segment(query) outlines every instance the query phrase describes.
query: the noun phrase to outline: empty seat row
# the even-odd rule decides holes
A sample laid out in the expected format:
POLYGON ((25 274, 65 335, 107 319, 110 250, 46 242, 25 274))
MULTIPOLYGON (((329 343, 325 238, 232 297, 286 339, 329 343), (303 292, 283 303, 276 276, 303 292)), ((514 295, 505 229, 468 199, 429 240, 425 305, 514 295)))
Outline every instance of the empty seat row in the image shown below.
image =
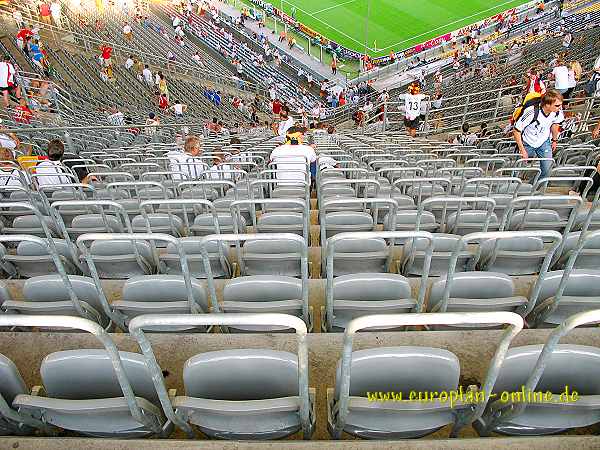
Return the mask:
MULTIPOLYGON (((294 317, 280 314, 141 315, 130 322, 129 331, 143 352, 120 351, 107 333, 90 320, 64 316, 0 315, 0 327, 48 327, 80 330, 93 334, 104 348, 55 351, 44 358, 39 371, 44 390, 28 388, 13 361, 0 354, 0 421, 2 434, 57 434, 63 429, 85 436, 118 438, 167 437, 177 428, 194 438, 198 431, 208 438, 261 440, 282 438, 301 432, 304 439, 310 439, 315 427, 315 391, 311 386, 305 323, 294 317), (265 348, 212 350, 189 357, 182 368, 184 394, 167 389, 174 380, 165 378, 145 330, 232 326, 292 328, 296 334, 296 352, 265 348)), ((559 344, 559 340, 575 327, 600 321, 600 309, 570 316, 542 344, 508 348, 523 327, 522 317, 510 312, 379 315, 366 316, 349 322, 337 366, 334 385, 327 389, 328 428, 335 440, 346 434, 366 439, 399 439, 424 437, 448 425, 452 436, 471 424, 483 437, 495 433, 526 436, 550 434, 593 425, 599 421, 598 387, 594 376, 600 364, 600 350, 594 346, 559 344), (489 364, 488 372, 469 387, 462 385, 460 358, 446 349, 422 346, 377 346, 353 351, 353 337, 360 330, 423 325, 466 326, 479 323, 507 326, 489 364)))

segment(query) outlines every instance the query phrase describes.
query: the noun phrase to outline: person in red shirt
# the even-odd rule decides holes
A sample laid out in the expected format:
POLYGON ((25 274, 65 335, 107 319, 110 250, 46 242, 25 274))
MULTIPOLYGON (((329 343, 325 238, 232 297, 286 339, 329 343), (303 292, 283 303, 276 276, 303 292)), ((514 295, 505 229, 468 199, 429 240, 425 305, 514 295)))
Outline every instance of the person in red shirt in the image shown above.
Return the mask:
POLYGON ((27 43, 29 39, 33 36, 33 32, 29 29, 25 27, 21 29, 20 29, 16 36, 17 45, 18 45, 20 49, 27 53, 28 51, 28 47, 27 43))
POLYGON ((19 101, 19 105, 15 109, 14 118, 15 122, 29 124, 33 116, 33 112, 29 108, 25 97, 21 97, 19 101))
POLYGON ((104 66, 110 66, 111 64, 111 55, 113 50, 110 46, 106 45, 102 45, 100 48, 101 53, 101 57, 103 61, 104 66))
POLYGON ((282 105, 280 101, 277 98, 273 100, 272 107, 272 111, 274 115, 279 115, 281 111, 282 105))
POLYGON ((169 105, 169 103, 166 94, 161 94, 159 97, 159 101, 158 103, 159 107, 162 111, 166 111, 168 109, 169 105))
POLYGON ((42 2, 39 6, 41 21, 47 24, 51 24, 51 20, 50 17, 51 15, 50 4, 46 2, 42 2))

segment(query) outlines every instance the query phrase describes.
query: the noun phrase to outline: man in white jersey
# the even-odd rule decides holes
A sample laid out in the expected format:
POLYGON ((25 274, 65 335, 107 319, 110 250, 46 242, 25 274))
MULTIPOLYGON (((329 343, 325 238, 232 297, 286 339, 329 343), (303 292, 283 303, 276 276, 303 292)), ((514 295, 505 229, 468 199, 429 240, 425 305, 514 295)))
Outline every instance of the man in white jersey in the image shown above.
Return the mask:
POLYGON ((170 169, 174 172, 178 172, 172 175, 173 180, 180 180, 183 178, 179 172, 184 174, 191 180, 199 179, 203 171, 207 169, 206 164, 193 159, 202 155, 202 144, 200 138, 196 136, 188 136, 185 141, 183 152, 179 149, 169 151, 166 155, 170 162, 170 169))
POLYGON ((420 87, 418 83, 412 83, 408 88, 408 92, 400 97, 400 101, 404 100, 405 108, 404 124, 410 136, 415 137, 419 124, 419 117, 421 113, 421 104, 425 96, 426 95, 420 94, 420 87))
MULTIPOLYGON (((552 153, 556 150, 558 137, 560 130, 560 125, 565 119, 562 111, 563 97, 558 91, 551 89, 543 94, 538 103, 536 102, 524 108, 514 125, 513 136, 523 159, 532 158, 552 158, 552 153)), ((548 177, 551 161, 540 161, 541 178, 548 177)))
POLYGON ((295 125, 287 130, 285 143, 271 151, 270 161, 276 163, 278 171, 283 171, 277 174, 278 180, 285 180, 302 181, 306 179, 305 175, 307 168, 307 164, 310 164, 310 171, 313 178, 316 173, 316 166, 317 156, 313 147, 303 144, 305 128, 295 125))

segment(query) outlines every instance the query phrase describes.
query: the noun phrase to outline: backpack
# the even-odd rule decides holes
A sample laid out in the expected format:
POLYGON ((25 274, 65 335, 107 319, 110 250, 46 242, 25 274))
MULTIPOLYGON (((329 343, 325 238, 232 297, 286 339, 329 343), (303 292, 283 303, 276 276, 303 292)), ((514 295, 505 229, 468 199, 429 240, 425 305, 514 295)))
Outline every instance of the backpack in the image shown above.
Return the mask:
POLYGON ((534 123, 538 123, 538 119, 541 103, 541 94, 535 92, 531 92, 525 96, 522 104, 517 107, 514 111, 512 115, 511 122, 514 125, 521 117, 524 111, 530 106, 534 106, 534 117, 532 121, 528 126, 534 123))

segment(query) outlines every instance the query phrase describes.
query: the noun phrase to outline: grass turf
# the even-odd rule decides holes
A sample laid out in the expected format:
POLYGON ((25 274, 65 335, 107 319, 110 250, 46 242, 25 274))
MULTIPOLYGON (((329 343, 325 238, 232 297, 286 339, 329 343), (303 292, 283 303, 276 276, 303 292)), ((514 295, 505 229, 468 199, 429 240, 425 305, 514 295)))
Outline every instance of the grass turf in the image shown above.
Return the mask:
MULTIPOLYGON (((283 10, 290 15, 295 7, 295 18, 321 34, 348 48, 361 52, 365 51, 365 35, 369 54, 373 56, 387 55, 391 50, 400 51, 517 6, 528 2, 524 0, 501 0, 497 1, 483 0, 283 0, 283 10), (365 24, 368 15, 368 35, 365 24)), ((271 0, 275 7, 281 8, 281 0, 271 0)))

